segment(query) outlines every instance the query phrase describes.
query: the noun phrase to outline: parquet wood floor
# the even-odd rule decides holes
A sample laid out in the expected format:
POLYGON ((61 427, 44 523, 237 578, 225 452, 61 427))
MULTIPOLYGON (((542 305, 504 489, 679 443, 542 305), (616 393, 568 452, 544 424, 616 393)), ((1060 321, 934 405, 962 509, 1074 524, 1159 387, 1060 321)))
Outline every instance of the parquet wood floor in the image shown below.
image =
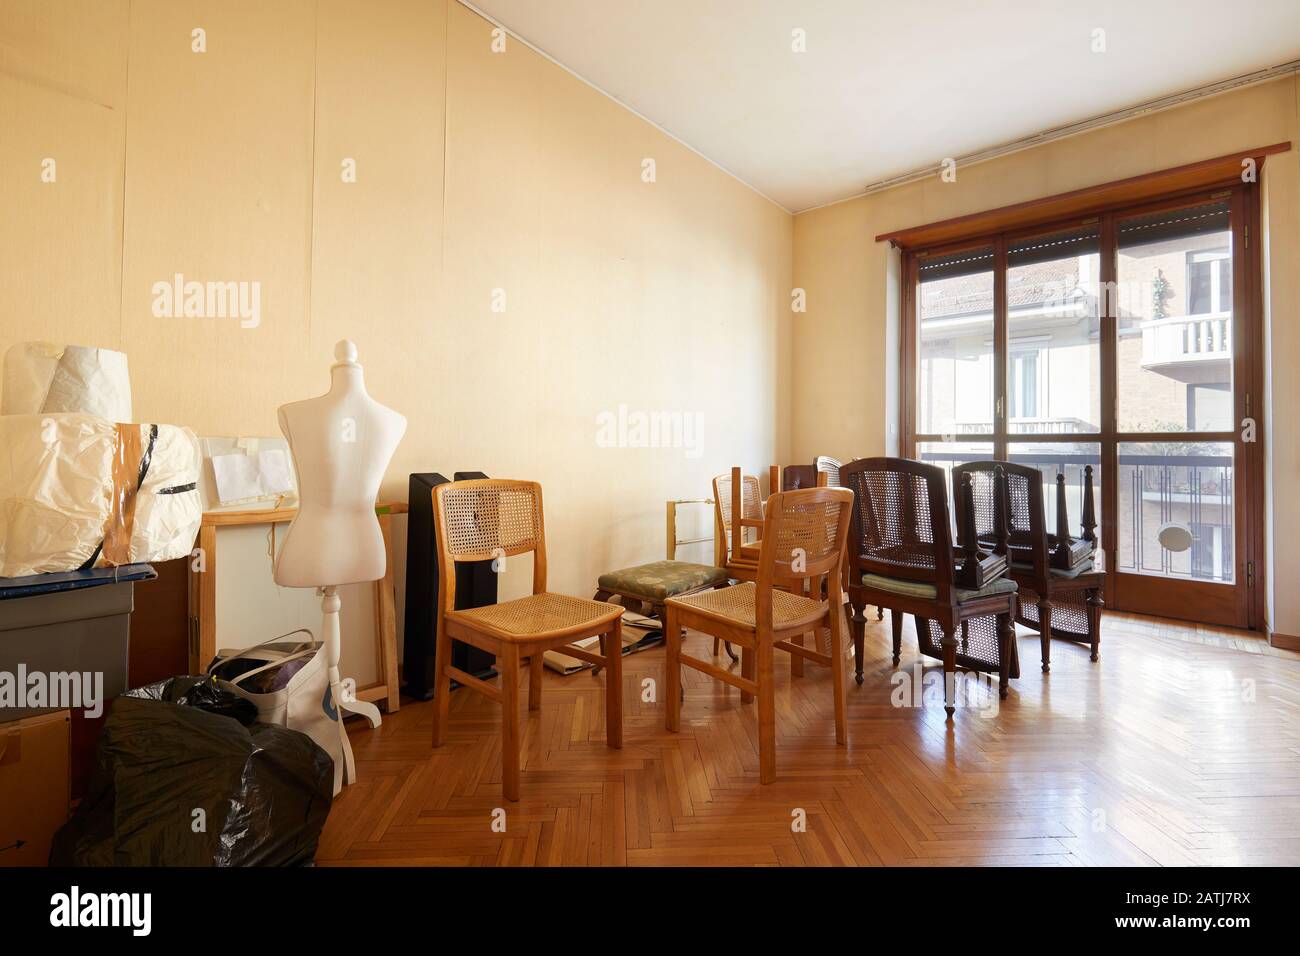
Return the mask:
MULTIPOLYGON (((891 680, 889 622, 869 622, 864 685, 848 684, 849 746, 835 746, 829 671, 809 664, 803 677, 790 679, 785 655, 778 654, 776 784, 759 786, 755 705, 742 705, 737 692, 686 668, 682 733, 666 733, 662 705, 642 700, 645 677, 663 687, 664 651, 657 649, 624 659, 625 746, 614 752, 603 744, 603 674, 546 675, 543 710, 523 716, 522 801, 509 806, 501 797, 498 706, 467 690, 453 693, 447 746, 431 750, 431 704, 408 702, 378 730, 351 727, 360 780, 336 799, 317 856, 318 865, 1059 865, 1300 864, 1300 656, 1267 648, 1257 637, 1107 613, 1099 664, 1089 662, 1087 648, 1054 641, 1052 674, 1039 673, 1037 635, 1020 632, 1021 676, 993 715, 997 688, 975 688, 949 725, 938 699, 918 707, 893 705, 904 691, 891 680), (505 808, 505 832, 493 830, 494 809, 505 808), (792 827, 799 810, 807 823, 801 832, 792 827)), ((939 663, 919 658, 909 617, 901 666, 912 688, 914 664, 938 671, 939 663)), ((690 654, 708 656, 707 638, 692 633, 686 643, 690 654)))

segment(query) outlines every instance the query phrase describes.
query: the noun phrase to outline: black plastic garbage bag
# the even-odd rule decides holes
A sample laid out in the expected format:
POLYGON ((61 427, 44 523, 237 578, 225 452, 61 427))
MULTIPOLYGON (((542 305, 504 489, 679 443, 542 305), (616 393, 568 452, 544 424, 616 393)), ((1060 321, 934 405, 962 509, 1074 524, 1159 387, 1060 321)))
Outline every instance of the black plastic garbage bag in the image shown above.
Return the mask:
POLYGON ((225 681, 212 679, 204 676, 179 676, 128 691, 123 696, 133 698, 163 701, 192 707, 234 718, 246 727, 256 722, 258 714, 257 707, 252 701, 231 691, 225 681))
POLYGON ((250 704, 210 677, 178 677, 125 693, 114 701, 102 732, 89 793, 70 822, 56 834, 50 857, 51 866, 257 866, 298 865, 311 862, 331 804, 334 773, 331 757, 305 734, 283 727, 250 722, 255 715, 240 705, 250 704))

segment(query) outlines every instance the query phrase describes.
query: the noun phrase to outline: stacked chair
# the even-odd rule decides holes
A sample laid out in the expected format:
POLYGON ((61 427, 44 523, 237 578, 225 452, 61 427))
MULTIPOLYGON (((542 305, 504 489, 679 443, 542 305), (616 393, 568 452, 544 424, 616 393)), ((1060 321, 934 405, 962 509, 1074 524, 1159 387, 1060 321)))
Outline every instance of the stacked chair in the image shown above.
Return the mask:
MULTIPOLYGON (((900 662, 903 614, 914 615, 921 654, 942 660, 945 674, 945 709, 950 718, 955 709, 952 678, 958 665, 971 670, 999 673, 999 696, 1006 697, 1008 680, 1020 676, 1013 623, 1017 602, 1017 584, 1008 574, 1009 542, 1000 504, 990 524, 1001 529, 987 551, 973 537, 959 551, 953 547, 945 474, 941 468, 915 461, 887 457, 856 460, 840 467, 840 482, 854 494, 847 558, 849 599, 854 609, 854 643, 857 683, 863 683, 863 610, 868 603, 891 609, 894 666, 900 662)), ((974 526, 974 497, 967 481, 956 500, 967 526, 974 526)))
POLYGON ((831 668, 837 744, 847 743, 842 643, 843 626, 841 576, 853 497, 846 489, 818 487, 789 492, 779 492, 769 497, 762 522, 753 580, 728 588, 666 601, 667 673, 667 730, 676 732, 680 726, 680 668, 683 664, 740 689, 742 702, 758 699, 760 783, 773 783, 776 777, 775 746, 774 648, 831 668), (713 664, 681 653, 681 627, 686 626, 742 646, 744 659, 740 676, 713 664), (830 635, 829 654, 802 645, 802 635, 826 628, 830 635), (808 592, 819 598, 804 596, 805 582, 812 582, 808 592))
MULTIPOLYGON (((713 484, 717 513, 718 564, 724 567, 728 576, 742 582, 757 580, 757 564, 761 547, 764 522, 764 506, 758 476, 742 475, 740 467, 732 467, 731 474, 715 477, 713 484), (741 528, 738 539, 733 529, 741 528)), ((779 467, 771 466, 769 470, 769 488, 773 493, 779 488, 784 492, 828 486, 828 476, 822 463, 835 460, 822 457, 813 465, 779 467)), ((803 677, 803 656, 791 655, 790 670, 792 677, 803 677)), ((752 661, 742 661, 742 674, 752 678, 752 661)), ((830 635, 822 631, 821 647, 824 655, 829 646, 830 635)), ((802 586, 805 592, 810 594, 811 581, 805 580, 802 586)), ((713 655, 718 655, 719 639, 715 637, 713 655)), ((726 643, 727 652, 736 660, 731 644, 726 643)), ((808 636, 818 643, 818 632, 813 632, 808 636)), ((803 644, 804 636, 792 639, 794 643, 803 644)))
MULTIPOLYGON (((1092 661, 1098 661, 1105 573, 1095 567, 1096 529, 1092 466, 1085 466, 1081 525, 1082 537, 1070 536, 1064 473, 1056 476, 1056 533, 1048 534, 1042 490, 1043 476, 1036 468, 996 461, 978 461, 961 465, 952 470, 954 496, 969 482, 975 503, 974 538, 981 548, 993 547, 997 533, 992 523, 997 503, 997 473, 1003 474, 1001 511, 1008 517, 1009 575, 1020 587, 1018 622, 1040 632, 1042 672, 1050 670, 1050 638, 1090 644, 1092 661)), ((971 525, 959 526, 959 540, 969 540, 971 525)))
MULTIPOLYGON (((718 564, 727 570, 729 577, 741 581, 755 581, 761 549, 761 537, 764 526, 761 488, 758 476, 742 475, 740 467, 733 467, 729 475, 721 475, 713 478, 713 487, 718 535, 718 564)), ((774 492, 779 486, 779 469, 773 465, 770 470, 770 487, 774 492)))

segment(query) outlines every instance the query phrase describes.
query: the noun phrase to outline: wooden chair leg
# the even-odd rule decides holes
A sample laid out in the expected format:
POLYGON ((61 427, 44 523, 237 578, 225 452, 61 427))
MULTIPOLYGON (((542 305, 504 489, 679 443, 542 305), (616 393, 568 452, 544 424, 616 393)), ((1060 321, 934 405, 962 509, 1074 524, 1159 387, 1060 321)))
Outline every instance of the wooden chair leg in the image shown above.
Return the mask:
POLYGON ((892 660, 895 667, 899 665, 901 657, 901 644, 904 619, 904 614, 900 611, 891 609, 890 614, 891 619, 892 641, 892 660))
MULTIPOLYGON (((598 652, 601 657, 605 657, 607 652, 607 635, 603 633, 598 636, 599 648, 598 652)), ((609 592, 602 591, 597 592, 596 600, 606 600, 613 595, 609 592), (600 595, 605 595, 604 599, 600 595)), ((602 665, 593 665, 591 674, 594 678, 599 675, 602 669, 602 665)), ((627 607, 625 602, 621 597, 619 601, 612 602, 620 606, 627 607)))
POLYGON ((498 657, 498 667, 501 677, 500 683, 502 711, 502 770, 503 792, 507 801, 518 802, 520 792, 520 748, 519 683, 520 661, 518 648, 515 644, 506 644, 501 647, 498 657))
MULTIPOLYGON (((742 648, 741 655, 741 671, 742 677, 752 681, 754 676, 755 650, 748 648, 742 648)), ((754 694, 741 690, 740 697, 742 703, 751 703, 754 698, 754 694)))
POLYGON ((537 711, 541 709, 543 670, 544 672, 543 654, 542 650, 535 650, 530 656, 529 667, 528 711, 537 711))
POLYGON ((449 712, 450 688, 450 676, 447 669, 450 663, 451 637, 446 634, 444 626, 440 626, 436 644, 435 656, 434 701, 435 705, 433 719, 432 744, 434 748, 440 747, 445 741, 449 712))
POLYGON ((1041 669, 1043 673, 1048 673, 1050 668, 1051 627, 1052 621, 1052 606, 1049 600, 1041 597, 1037 605, 1039 621, 1041 656, 1041 669))
POLYGON ((606 740, 609 747, 615 749, 622 749, 622 658, 621 617, 614 620, 610 636, 610 643, 615 650, 606 657, 606 740))
POLYGON ((1100 627, 1100 612, 1104 606, 1104 602, 1098 589, 1091 589, 1088 593, 1086 604, 1087 623, 1091 648, 1091 661, 1095 662, 1099 660, 1100 627))
MULTIPOLYGON (((790 674, 792 678, 804 676, 804 660, 799 654, 789 654, 790 674)), ((805 579, 800 586, 800 593, 804 596, 811 596, 812 581, 805 579)), ((805 646, 806 633, 791 639, 791 643, 800 646, 805 646)), ((817 639, 816 632, 811 632, 813 640, 813 649, 817 647, 817 639)))
POLYGON ((681 643, 681 631, 677 621, 677 614, 669 605, 665 610, 664 623, 666 650, 666 666, 664 696, 666 717, 665 726, 669 732, 678 732, 680 727, 681 691, 680 667, 681 643))
MULTIPOLYGON (((725 641, 724 646, 727 653, 733 663, 739 661, 740 659, 739 655, 737 655, 729 641, 725 641)), ((716 648, 715 650, 715 656, 716 654, 716 648)))
MULTIPOLYGON (((760 634, 756 639, 756 646, 753 656, 757 658, 757 677, 760 784, 772 784, 776 778, 775 755, 774 649, 771 639, 760 634)), ((743 656, 750 656, 747 650, 743 656)))
POLYGON ((956 656, 957 642, 955 634, 955 628, 943 631, 941 642, 943 656, 945 712, 950 719, 955 712, 955 692, 956 656))
POLYGON ((845 685, 845 674, 842 633, 843 617, 838 609, 833 609, 829 616, 831 670, 833 686, 833 701, 837 744, 843 745, 847 744, 845 685))
POLYGON ((715 658, 720 654, 720 638, 714 636, 712 647, 712 654, 715 658))
POLYGON ((864 682, 863 669, 865 618, 866 603, 850 603, 853 610, 852 619, 852 637, 854 649, 855 669, 855 680, 859 686, 864 682))
POLYGON ((1006 699, 1008 692, 1013 647, 1015 639, 1015 634, 1012 613, 998 615, 997 622, 1001 649, 999 667, 999 699, 1006 699))
POLYGON ((883 606, 877 606, 877 621, 883 621, 884 617, 884 610, 885 610, 883 606))

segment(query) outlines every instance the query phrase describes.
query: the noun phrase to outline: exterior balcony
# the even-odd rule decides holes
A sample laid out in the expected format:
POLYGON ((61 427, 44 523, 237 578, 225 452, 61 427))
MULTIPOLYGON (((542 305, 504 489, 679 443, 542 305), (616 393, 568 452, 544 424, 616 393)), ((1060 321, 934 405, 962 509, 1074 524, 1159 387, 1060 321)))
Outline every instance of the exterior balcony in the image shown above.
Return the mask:
POLYGON ((1232 359, 1232 313, 1224 311, 1144 321, 1138 326, 1142 340, 1141 364, 1144 368, 1189 384, 1197 384, 1228 380, 1228 372, 1232 359))

